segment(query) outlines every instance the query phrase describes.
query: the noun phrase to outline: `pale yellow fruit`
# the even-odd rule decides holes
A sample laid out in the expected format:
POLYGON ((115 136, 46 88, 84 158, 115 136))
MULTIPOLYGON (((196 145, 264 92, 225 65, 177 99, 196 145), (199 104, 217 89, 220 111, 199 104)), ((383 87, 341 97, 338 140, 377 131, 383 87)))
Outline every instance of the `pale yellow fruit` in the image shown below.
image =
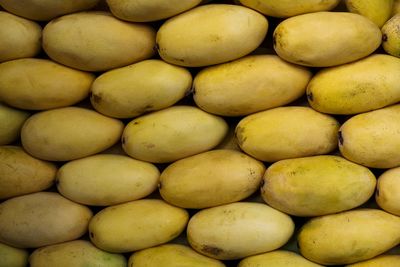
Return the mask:
POLYGON ((225 264, 215 259, 209 258, 205 256, 198 253, 189 247, 183 245, 177 244, 166 244, 146 249, 136 252, 130 256, 128 266, 141 267, 176 267, 180 266, 201 267, 225 267, 225 264))
POLYGON ((92 11, 70 14, 53 20, 46 25, 43 31, 43 48, 50 58, 62 64, 85 71, 103 71, 128 65, 151 57, 154 53, 153 48, 155 44, 155 31, 152 27, 148 25, 125 22, 117 19, 109 13, 92 11))
POLYGON ((199 107, 208 112, 225 116, 240 116, 288 104, 303 95, 306 87, 312 75, 310 71, 303 67, 288 63, 284 61, 275 55, 252 55, 231 62, 209 67, 202 70, 197 74, 194 80, 194 100, 199 107))
POLYGON ((248 202, 237 202, 201 210, 192 216, 188 224, 187 231, 187 237, 190 244, 195 250, 210 257, 223 260, 238 259, 252 255, 274 250, 284 245, 292 235, 294 230, 294 224, 292 220, 289 216, 262 203, 248 202))
POLYGON ((23 147, 26 151, 35 157, 46 160, 57 161, 66 161, 80 158, 98 153, 110 147, 118 141, 122 133, 124 125, 121 121, 104 116, 92 110, 75 107, 66 107, 64 108, 54 109, 37 113, 31 116, 25 123, 21 131, 21 139, 23 147))
POLYGON ((187 208, 199 209, 239 201, 253 194, 259 187, 263 175, 265 171, 265 166, 260 162, 252 158, 241 152, 232 150, 212 150, 179 160, 169 165, 161 174, 159 188, 160 193, 164 200, 176 206, 187 208))
POLYGON ((39 192, 8 199, 0 204, 0 241, 13 246, 21 248, 34 248, 77 239, 86 233, 88 224, 92 216, 92 211, 87 207, 68 200, 57 193, 49 192, 39 192))
POLYGON ((312 262, 293 252, 282 250, 278 250, 270 252, 248 257, 243 259, 239 262, 238 267, 321 267, 321 265, 312 262))
POLYGON ((28 261, 29 253, 26 249, 15 248, 2 243, 0 243, 0 267, 24 267, 28 266, 28 261))
POLYGON ((266 18, 257 12, 243 6, 222 4, 209 4, 200 6, 169 19, 158 30, 156 39, 158 52, 163 60, 170 63, 183 66, 196 67, 211 65, 225 62, 239 58, 248 54, 257 48, 261 43, 265 37, 268 29, 268 22, 266 18))
POLYGON ((30 267, 50 267, 48 266, 67 267, 95 266, 102 267, 127 267, 127 260, 123 255, 110 253, 104 251, 97 248, 87 240, 75 240, 71 241, 39 248, 33 251, 29 259, 30 267))
POLYGON ((0 146, 0 199, 3 199, 40 191, 47 189, 52 185, 56 175, 57 169, 55 164, 37 159, 26 153, 21 147, 15 146, 0 146))
POLYGON ((345 3, 348 10, 353 13, 359 14, 366 17, 375 23, 378 27, 382 27, 385 23, 390 17, 392 12, 393 0, 345 0, 345 3))
POLYGON ((400 167, 397 168, 389 169, 379 176, 377 183, 377 188, 375 198, 376 202, 380 207, 386 211, 396 215, 400 216, 400 167))
POLYGON ((146 112, 158 110, 171 106, 184 97, 191 87, 192 83, 192 78, 190 73, 187 69, 169 64, 163 61, 154 59, 146 60, 121 68, 112 70, 101 75, 94 82, 91 89, 91 102, 94 108, 101 113, 112 117, 123 118, 132 118, 146 112))
POLYGON ((26 120, 30 115, 28 112, 10 107, 1 103, 0 104, 0 122, 1 120, 0 129, 0 145, 5 145, 10 144, 15 141, 20 137, 20 131, 23 125, 26 120))
MULTIPOLYGON (((0 62, 21 58, 37 56, 41 48, 41 41, 42 29, 39 24, 3 11, 0 11, 0 62)), ((0 1, 1 6, 1 0, 0 1)))
POLYGON ((388 107, 356 115, 347 120, 341 127, 339 133, 339 148, 342 155, 346 158, 352 161, 368 167, 377 168, 391 168, 400 166, 400 140, 398 133, 400 130, 400 105, 394 105, 388 107))
POLYGON ((57 190, 64 196, 76 202, 88 205, 107 206, 142 198, 148 195, 156 189, 160 174, 158 170, 153 164, 136 160, 126 156, 109 154, 100 154, 68 162, 61 167, 57 174, 57 190))
POLYGON ((369 260, 364 261, 348 265, 345 266, 347 267, 379 267, 400 266, 400 255, 381 255, 376 257, 369 260))
POLYGON ((399 14, 396 14, 386 22, 382 28, 382 35, 383 33, 382 42, 382 46, 387 53, 391 55, 399 58, 400 56, 400 11, 399 14))
POLYGON ((378 26, 368 19, 360 15, 347 12, 316 12, 295 16, 287 19, 280 23, 275 29, 273 36, 274 49, 280 57, 290 62, 305 66, 320 67, 326 67, 344 64, 357 60, 369 55, 379 47, 381 43, 381 32, 378 26))
POLYGON ((295 1, 291 0, 240 0, 240 3, 246 6, 256 10, 268 16, 283 18, 290 17, 306 13, 321 11, 327 11, 332 9, 337 6, 340 0, 326 0, 322 1, 318 0, 299 0, 295 1))
POLYGON ((91 241, 99 248, 111 252, 129 252, 144 249, 165 243, 175 238, 185 229, 189 216, 186 210, 170 205, 161 200, 155 199, 142 199, 108 207, 102 210, 94 216, 89 225, 89 234, 91 241))
POLYGON ((89 9, 94 7, 100 0, 65 0, 61 1, 45 0, 20 0, 16 1, 12 0, 0 0, 0 5, 6 10, 19 16, 28 18, 34 20, 45 21, 50 20, 61 15, 63 15, 89 9))
POLYGON ((360 113, 384 107, 400 101, 400 78, 399 74, 400 66, 400 60, 389 55, 383 54, 375 54, 355 62, 339 66, 324 69, 320 71, 312 78, 307 87, 307 96, 309 104, 316 110, 324 113, 337 114, 353 114, 360 113))
POLYGON ((136 22, 146 22, 159 20, 168 18, 188 10, 196 6, 202 2, 202 0, 187 0, 183 1, 179 0, 171 0, 167 1, 159 0, 154 0, 150 1, 146 0, 107 0, 107 3, 110 9, 114 16, 124 20, 136 22))
POLYGON ((6 62, 0 64, 0 99, 5 103, 11 106, 23 109, 40 110, 56 108, 73 105, 86 98, 89 94, 90 87, 95 78, 93 74, 73 69, 67 67, 46 59, 31 58, 19 59, 6 62))
POLYGON ((318 216, 348 210, 359 206, 367 201, 373 194, 375 190, 376 179, 373 173, 367 168, 349 161, 341 157, 328 155, 283 160, 275 163, 268 167, 263 179, 264 183, 261 189, 263 199, 271 206, 288 214, 299 216, 318 216))
POLYGON ((298 236, 298 242, 300 251, 303 256, 310 260, 321 264, 330 265, 337 265, 353 263, 372 258, 386 251, 400 243, 400 218, 380 210, 374 209, 360 209, 335 214, 316 217, 307 222, 300 230, 298 236))
POLYGON ((174 106, 165 109, 141 116, 131 121, 125 128, 122 138, 122 146, 126 153, 132 157, 140 160, 158 163, 170 162, 209 150, 218 145, 223 139, 227 133, 228 129, 227 123, 221 118, 207 113, 196 107, 190 106, 174 106))
POLYGON ((334 150, 337 146, 337 132, 339 128, 338 122, 332 117, 318 112, 308 107, 292 106, 287 107, 280 107, 248 115, 239 122, 236 128, 236 135, 238 143, 242 150, 255 158, 263 161, 272 162, 284 159, 317 155, 326 154, 334 150))

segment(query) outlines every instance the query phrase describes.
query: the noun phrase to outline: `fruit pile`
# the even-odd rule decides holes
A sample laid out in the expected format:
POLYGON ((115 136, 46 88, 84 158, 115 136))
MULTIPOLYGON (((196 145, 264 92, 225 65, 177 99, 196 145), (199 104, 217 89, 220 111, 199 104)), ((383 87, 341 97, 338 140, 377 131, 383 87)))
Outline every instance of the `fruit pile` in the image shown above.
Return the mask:
POLYGON ((0 0, 0 267, 72 267, 201 267, 234 266, 243 267, 400 266, 400 0, 307 0, 291 1, 269 0, 167 0, 64 0, 0 0))

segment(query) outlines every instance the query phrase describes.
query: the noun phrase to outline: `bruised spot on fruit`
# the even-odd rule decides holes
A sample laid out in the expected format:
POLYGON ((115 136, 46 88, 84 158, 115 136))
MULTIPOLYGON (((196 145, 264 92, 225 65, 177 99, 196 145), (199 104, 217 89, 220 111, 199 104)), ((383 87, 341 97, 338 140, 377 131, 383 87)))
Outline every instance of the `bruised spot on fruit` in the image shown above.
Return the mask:
POLYGON ((309 101, 313 101, 313 96, 312 92, 307 92, 306 96, 307 94, 307 98, 309 101))
POLYGON ((162 184, 161 180, 158 184, 158 189, 161 190, 162 188, 162 184))
POLYGON ((343 136, 341 131, 339 131, 338 134, 339 145, 343 145, 344 141, 343 136))
POLYGON ((388 38, 386 34, 383 34, 382 36, 382 40, 383 42, 387 41, 388 38))
POLYGON ((96 103, 100 103, 102 99, 100 95, 94 94, 92 93, 90 97, 93 102, 96 103))
POLYGON ((217 247, 205 245, 203 245, 201 250, 204 252, 217 256, 221 254, 222 252, 223 254, 223 250, 217 247))
POLYGON ((133 125, 138 125, 139 123, 140 122, 137 121, 133 122, 133 125))
POLYGON ((95 233, 91 232, 89 233, 91 238, 94 238, 94 234, 95 233))

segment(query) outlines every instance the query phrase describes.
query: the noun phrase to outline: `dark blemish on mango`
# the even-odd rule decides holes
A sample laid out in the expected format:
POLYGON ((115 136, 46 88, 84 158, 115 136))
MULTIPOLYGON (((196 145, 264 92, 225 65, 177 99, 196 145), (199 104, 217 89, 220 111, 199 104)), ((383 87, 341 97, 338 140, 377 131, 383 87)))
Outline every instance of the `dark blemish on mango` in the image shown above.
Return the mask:
POLYGON ((382 37, 382 41, 384 42, 388 40, 388 38, 386 34, 383 34, 382 37))
POLYGON ((339 131, 338 134, 339 145, 343 145, 344 141, 343 136, 341 131, 339 131))
POLYGON ((217 247, 216 247, 205 245, 204 244, 201 250, 204 252, 217 256, 221 254, 222 252, 223 254, 223 250, 217 247))
POLYGON ((161 190, 162 188, 162 184, 161 180, 158 184, 158 189, 161 190))
POLYGON ((89 233, 91 238, 94 238, 94 234, 95 233, 91 232, 89 233))
POLYGON ((93 102, 96 103, 100 103, 102 99, 100 95, 97 95, 92 93, 90 97, 93 102))
POLYGON ((136 121, 132 123, 134 124, 132 125, 135 125, 140 124, 138 123, 140 122, 136 121))
POLYGON ((309 101, 313 101, 313 96, 312 92, 307 92, 306 96, 307 94, 307 98, 309 101))
POLYGON ((122 136, 121 141, 122 145, 126 144, 125 143, 125 138, 126 137, 122 136))

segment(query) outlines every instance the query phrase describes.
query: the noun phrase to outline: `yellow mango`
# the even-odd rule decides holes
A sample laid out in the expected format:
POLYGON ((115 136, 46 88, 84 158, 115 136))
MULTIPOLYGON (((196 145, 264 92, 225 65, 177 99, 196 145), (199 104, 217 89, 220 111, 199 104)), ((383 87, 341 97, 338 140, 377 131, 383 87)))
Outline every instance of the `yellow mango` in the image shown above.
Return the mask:
POLYGON ((23 125, 26 120, 30 115, 28 112, 10 107, 1 103, 0 104, 0 122, 1 120, 0 129, 0 145, 5 145, 10 144, 15 141, 20 137, 20 132, 23 125))
POLYGON ((0 267, 24 267, 28 266, 28 261, 29 253, 26 249, 15 248, 2 243, 0 243, 0 267))
POLYGON ((346 265, 346 267, 379 267, 400 266, 400 255, 381 255, 376 257, 369 260, 363 261, 357 263, 346 265))
POLYGON ((362 15, 366 17, 375 23, 378 27, 382 27, 385 23, 390 17, 392 13, 393 0, 345 0, 346 7, 350 12, 362 15))
POLYGON ((382 46, 385 51, 389 54, 398 58, 400 58, 400 33, 399 29, 400 25, 400 11, 399 14, 396 14, 392 17, 383 25, 382 30, 382 46))
POLYGON ((317 264, 310 261, 295 253, 290 251, 280 250, 269 252, 245 258, 240 261, 237 267, 321 267, 322 265, 317 264))
POLYGON ((400 179, 399 181, 400 173, 400 167, 396 168, 390 169, 380 175, 377 182, 377 187, 375 197, 376 202, 380 207, 386 211, 396 215, 400 217, 400 179))

